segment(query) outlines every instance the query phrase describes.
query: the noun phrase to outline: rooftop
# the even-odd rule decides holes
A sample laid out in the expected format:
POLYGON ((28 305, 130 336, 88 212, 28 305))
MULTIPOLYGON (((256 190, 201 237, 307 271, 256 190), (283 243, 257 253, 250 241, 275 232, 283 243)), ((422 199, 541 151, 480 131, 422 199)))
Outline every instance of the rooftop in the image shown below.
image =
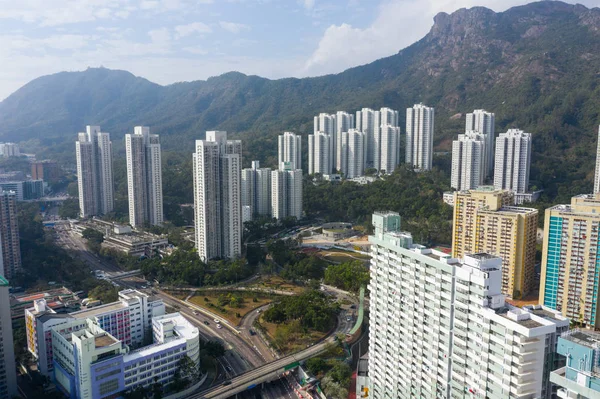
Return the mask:
POLYGON ((97 348, 100 347, 104 347, 112 345, 119 342, 118 340, 117 340, 113 337, 107 334, 102 334, 104 335, 99 335, 95 337, 95 345, 97 348))
POLYGON ((589 330, 576 330, 578 329, 569 331, 561 336, 561 338, 565 339, 578 344, 586 347, 595 349, 600 346, 600 333, 589 330))
POLYGON ((527 317, 527 313, 518 308, 505 306, 501 308, 496 311, 496 315, 497 314, 511 321, 529 329, 531 329, 544 326, 543 324, 537 321, 527 317), (515 315, 524 316, 524 318, 518 317, 514 317, 515 315))
POLYGON ((477 253, 473 254, 468 255, 479 260, 486 260, 493 259, 497 258, 497 256, 489 254, 490 253, 477 253))
POLYGON ((127 308, 127 305, 121 302, 116 302, 108 304, 92 308, 71 313, 71 316, 75 318, 81 319, 94 317, 100 314, 118 310, 120 309, 127 308))

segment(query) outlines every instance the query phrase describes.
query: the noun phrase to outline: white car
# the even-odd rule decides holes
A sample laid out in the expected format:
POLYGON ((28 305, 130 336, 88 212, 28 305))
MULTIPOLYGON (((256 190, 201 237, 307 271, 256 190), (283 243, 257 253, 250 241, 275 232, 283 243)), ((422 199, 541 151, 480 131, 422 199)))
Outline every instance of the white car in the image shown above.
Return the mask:
POLYGON ((215 323, 220 324, 220 320, 216 318, 214 320, 215 323))
POLYGON ((220 329, 222 328, 221 324, 217 324, 216 326, 219 330, 220 329))

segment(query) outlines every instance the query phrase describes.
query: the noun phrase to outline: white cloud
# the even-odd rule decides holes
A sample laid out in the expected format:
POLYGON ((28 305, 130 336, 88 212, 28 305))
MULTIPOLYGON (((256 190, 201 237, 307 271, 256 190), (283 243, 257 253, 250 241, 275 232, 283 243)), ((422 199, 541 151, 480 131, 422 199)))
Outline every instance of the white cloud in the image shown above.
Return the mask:
POLYGON ((207 55, 208 53, 208 51, 199 47, 185 47, 181 50, 183 50, 189 53, 197 55, 207 55))
POLYGON ((309 10, 313 9, 313 8, 315 4, 315 0, 303 0, 303 4, 305 9, 309 10))
MULTIPOLYGON (((339 72, 345 69, 370 62, 382 57, 389 56, 408 46, 423 37, 429 30, 433 22, 433 17, 439 12, 444 11, 450 13, 462 7, 484 6, 498 11, 502 11, 516 5, 526 4, 529 0, 431 0, 427 2, 420 0, 384 0, 379 6, 377 16, 370 26, 363 28, 354 27, 349 24, 331 25, 326 29, 315 50, 305 63, 303 74, 308 75, 316 75, 339 72)), ((600 0, 581 0, 577 2, 592 6, 600 5, 600 0)))
POLYGON ((250 28, 249 26, 244 24, 231 22, 224 21, 220 21, 219 24, 221 28, 232 33, 236 34, 242 31, 243 30, 249 30, 250 28))
POLYGON ((159 7, 159 2, 155 0, 145 0, 140 3, 140 9, 145 10, 155 9, 159 7))
POLYGON ((185 25, 179 25, 174 28, 177 33, 178 37, 185 37, 195 33, 208 33, 212 32, 211 27, 201 22, 196 22, 185 25))

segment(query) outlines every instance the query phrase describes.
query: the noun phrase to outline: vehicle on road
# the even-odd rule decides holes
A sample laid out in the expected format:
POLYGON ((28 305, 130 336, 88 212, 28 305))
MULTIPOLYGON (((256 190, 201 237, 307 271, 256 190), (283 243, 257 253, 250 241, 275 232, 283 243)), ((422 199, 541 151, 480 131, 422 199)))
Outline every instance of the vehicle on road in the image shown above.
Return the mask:
POLYGON ((216 318, 214 320, 215 323, 219 324, 220 322, 220 320, 216 318))
POLYGON ((356 309, 356 305, 354 304, 353 304, 349 307, 352 309, 356 309))
POLYGON ((262 309, 258 309, 257 312, 258 313, 260 314, 262 311, 262 309))
POLYGON ((199 315, 199 312, 196 310, 194 310, 193 313, 195 315, 199 315))
POLYGON ((230 373, 233 372, 233 370, 230 366, 226 366, 227 373, 228 372, 230 373))
POLYGON ((256 332, 254 330, 250 329, 249 332, 251 336, 255 336, 256 334, 256 332))
POLYGON ((229 380, 228 380, 224 382, 223 381, 222 386, 227 386, 231 384, 232 382, 229 380))
POLYGON ((219 330, 220 329, 222 328, 221 324, 217 324, 216 326, 219 330))
POLYGON ((346 321, 350 322, 351 320, 352 322, 352 317, 351 316, 347 316, 346 319, 346 321))
POLYGON ((204 321, 203 323, 208 326, 210 323, 208 321, 204 321))

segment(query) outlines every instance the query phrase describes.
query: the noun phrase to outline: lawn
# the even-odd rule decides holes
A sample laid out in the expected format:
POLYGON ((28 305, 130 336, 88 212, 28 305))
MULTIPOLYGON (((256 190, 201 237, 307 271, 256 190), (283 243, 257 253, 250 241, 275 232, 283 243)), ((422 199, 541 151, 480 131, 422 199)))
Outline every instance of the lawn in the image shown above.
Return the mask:
POLYGON ((238 325, 243 316, 257 308, 270 303, 278 297, 277 295, 271 295, 266 293, 256 292, 234 291, 197 291, 195 295, 189 299, 192 303, 207 310, 217 314, 226 319, 233 325, 238 325))
POLYGON ((303 331, 301 327, 293 323, 285 324, 278 324, 266 322, 261 315, 258 321, 260 327, 267 335, 274 347, 278 349, 281 354, 288 355, 304 349, 325 337, 327 333, 317 331, 313 330, 303 331))
POLYGON ((255 288, 262 289, 270 289, 283 291, 287 291, 296 293, 300 293, 306 290, 306 287, 294 284, 294 283, 287 281, 282 278, 278 276, 270 276, 268 277, 264 277, 256 283, 249 286, 249 289, 255 288))
POLYGON ((347 252, 339 250, 323 250, 318 252, 318 255, 324 258, 325 260, 336 263, 340 263, 347 262, 355 260, 360 260, 366 262, 370 260, 370 256, 359 253, 353 252, 347 252))

